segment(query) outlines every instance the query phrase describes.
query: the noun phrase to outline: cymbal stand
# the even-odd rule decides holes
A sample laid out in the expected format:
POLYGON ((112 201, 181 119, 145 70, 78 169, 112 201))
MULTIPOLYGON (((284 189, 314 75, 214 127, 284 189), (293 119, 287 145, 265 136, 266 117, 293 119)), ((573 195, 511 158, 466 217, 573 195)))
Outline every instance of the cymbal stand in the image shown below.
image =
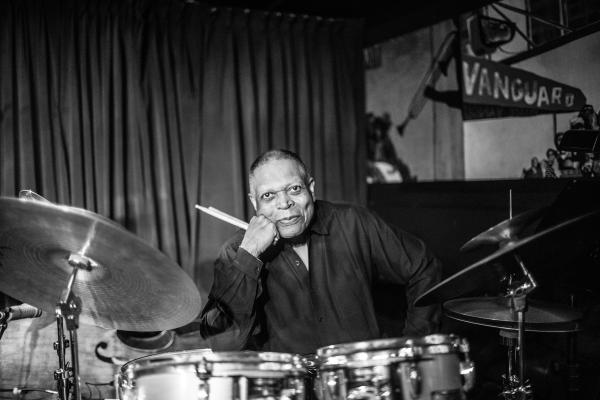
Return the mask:
POLYGON ((60 400, 69 400, 69 395, 72 390, 74 400, 81 400, 81 395, 79 381, 79 369, 78 346, 77 332, 82 303, 80 298, 73 293, 73 286, 79 269, 83 269, 90 270, 92 266, 92 261, 83 256, 71 254, 68 260, 69 265, 74 267, 68 281, 67 288, 56 307, 56 315, 58 338, 57 342, 54 343, 54 347, 57 352, 59 360, 59 367, 54 373, 54 377, 57 382, 57 388, 60 400), (66 360, 66 347, 70 347, 71 359, 71 367, 66 360), (69 335, 69 340, 66 340, 64 334, 64 325, 66 325, 69 335))
POLYGON ((502 394, 506 400, 521 400, 533 398, 533 393, 530 385, 525 378, 524 374, 525 370, 525 360, 524 356, 525 350, 525 340, 524 336, 525 330, 525 314, 527 310, 527 295, 537 287, 537 283, 531 274, 527 269, 518 254, 514 253, 514 257, 520 267, 525 279, 515 287, 509 289, 506 295, 509 299, 510 306, 512 311, 517 314, 518 322, 517 344, 518 376, 513 373, 514 367, 514 346, 509 339, 509 358, 508 375, 505 380, 502 394))

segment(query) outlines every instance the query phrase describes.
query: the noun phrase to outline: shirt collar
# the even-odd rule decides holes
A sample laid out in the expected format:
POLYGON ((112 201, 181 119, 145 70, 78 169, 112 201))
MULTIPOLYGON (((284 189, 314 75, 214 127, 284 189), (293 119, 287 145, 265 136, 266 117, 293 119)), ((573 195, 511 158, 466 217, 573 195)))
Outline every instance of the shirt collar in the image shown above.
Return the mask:
POLYGON ((315 210, 311 224, 309 229, 313 232, 323 235, 329 235, 329 227, 332 216, 331 210, 327 206, 326 202, 316 200, 314 204, 314 208, 315 210))

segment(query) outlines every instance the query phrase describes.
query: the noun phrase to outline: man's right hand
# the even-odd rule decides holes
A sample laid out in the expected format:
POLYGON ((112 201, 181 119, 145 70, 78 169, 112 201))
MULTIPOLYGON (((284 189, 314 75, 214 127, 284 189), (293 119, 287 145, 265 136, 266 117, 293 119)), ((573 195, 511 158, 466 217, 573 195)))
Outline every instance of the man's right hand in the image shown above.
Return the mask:
POLYGON ((244 249, 257 258, 272 244, 278 240, 279 235, 275 224, 263 215, 253 216, 250 221, 240 247, 244 249))

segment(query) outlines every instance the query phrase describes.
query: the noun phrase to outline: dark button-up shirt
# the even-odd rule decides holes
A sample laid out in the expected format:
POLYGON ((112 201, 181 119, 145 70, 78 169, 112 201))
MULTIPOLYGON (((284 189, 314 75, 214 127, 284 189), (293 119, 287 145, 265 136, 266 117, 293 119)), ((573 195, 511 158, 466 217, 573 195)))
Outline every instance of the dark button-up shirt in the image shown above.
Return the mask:
POLYGON ((224 245, 215 266, 213 285, 201 318, 201 332, 204 337, 212 336, 212 348, 217 351, 253 348, 257 350, 306 354, 326 345, 380 338, 380 331, 377 323, 371 290, 377 281, 405 285, 408 308, 404 334, 421 336, 433 332, 438 328, 439 316, 438 306, 414 307, 412 302, 422 293, 441 279, 441 265, 426 249, 422 241, 407 233, 390 226, 373 213, 361 207, 316 201, 314 218, 309 227, 308 242, 309 270, 285 239, 269 249, 258 259, 239 247, 245 232, 240 231, 224 245))

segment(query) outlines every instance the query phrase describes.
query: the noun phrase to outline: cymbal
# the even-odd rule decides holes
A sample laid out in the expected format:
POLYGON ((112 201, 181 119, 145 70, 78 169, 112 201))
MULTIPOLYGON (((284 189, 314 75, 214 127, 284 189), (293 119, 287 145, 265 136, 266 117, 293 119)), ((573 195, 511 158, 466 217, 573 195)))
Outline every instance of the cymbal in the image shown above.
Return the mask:
MULTIPOLYGON (((451 300, 444 303, 443 308, 446 315, 453 319, 468 323, 507 330, 518 330, 518 320, 517 313, 510 308, 509 299, 502 297, 472 297, 451 300)), ((581 313, 571 308, 564 306, 542 302, 537 300, 529 299, 527 309, 524 315, 524 330, 534 332, 571 332, 580 330, 579 322, 582 317, 581 313)))
POLYGON ((515 241, 519 239, 519 235, 528 227, 543 216, 547 209, 547 207, 537 209, 528 211, 503 221, 474 237, 464 244, 460 249, 460 251, 468 251, 485 244, 500 244, 511 241, 515 241))
POLYGON ((507 272, 519 272, 514 265, 500 265, 496 262, 507 255, 516 254, 517 250, 538 246, 540 252, 544 251, 544 247, 539 245, 542 240, 557 235, 565 235, 569 233, 573 236, 577 234, 572 232, 572 228, 579 228, 583 224, 595 224, 600 227, 600 211, 593 211, 565 221, 537 233, 513 242, 508 242, 498 250, 447 278, 429 289, 417 298, 414 304, 420 306, 438 303, 458 297, 473 290, 483 287, 487 283, 493 281, 498 282, 504 278, 507 272))
POLYGON ((71 255, 76 255, 81 260, 89 261, 88 268, 79 268, 72 290, 82 301, 80 322, 110 329, 116 328, 131 331, 156 331, 172 329, 185 325, 196 318, 201 308, 200 293, 191 278, 174 262, 161 252, 111 220, 84 209, 30 200, 0 197, 0 290, 10 296, 54 314, 57 303, 62 297, 74 267, 67 261, 71 255))

